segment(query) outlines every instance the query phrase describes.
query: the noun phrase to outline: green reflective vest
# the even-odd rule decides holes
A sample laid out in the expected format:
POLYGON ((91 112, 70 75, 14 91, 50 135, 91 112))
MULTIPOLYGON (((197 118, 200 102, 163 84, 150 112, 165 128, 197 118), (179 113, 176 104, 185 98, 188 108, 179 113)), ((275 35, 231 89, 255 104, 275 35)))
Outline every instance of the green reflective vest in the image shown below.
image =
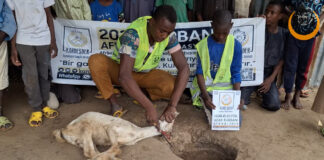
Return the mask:
MULTIPOLYGON (((156 42, 154 48, 153 52, 150 54, 148 58, 145 58, 148 56, 149 52, 149 46, 150 48, 149 40, 147 32, 147 25, 148 19, 151 19, 151 16, 145 16, 139 18, 131 23, 129 27, 126 29, 134 29, 138 32, 140 43, 139 41, 139 46, 137 50, 136 57, 134 64, 134 70, 137 72, 148 71, 153 69, 157 67, 159 63, 164 51, 167 46, 169 41, 169 37, 168 37, 164 40, 161 42, 156 42), (147 59, 146 62, 145 61, 144 63, 145 59, 147 59)), ((120 41, 120 37, 117 42, 117 45, 111 58, 117 62, 118 63, 120 63, 120 56, 118 51, 121 46, 120 41)))
MULTIPOLYGON (((235 40, 233 35, 228 35, 225 45, 219 68, 218 69, 214 81, 212 78, 210 72, 210 62, 209 51, 207 43, 207 37, 202 40, 195 46, 197 50, 198 54, 200 58, 203 72, 203 76, 205 80, 205 84, 206 86, 207 92, 211 92, 214 90, 228 90, 233 88, 232 84, 231 83, 231 74, 230 69, 233 57, 234 51, 234 46, 235 40)), ((192 97, 193 101, 193 105, 202 107, 202 104, 200 100, 200 89, 197 82, 197 77, 195 77, 192 83, 190 90, 192 97)))

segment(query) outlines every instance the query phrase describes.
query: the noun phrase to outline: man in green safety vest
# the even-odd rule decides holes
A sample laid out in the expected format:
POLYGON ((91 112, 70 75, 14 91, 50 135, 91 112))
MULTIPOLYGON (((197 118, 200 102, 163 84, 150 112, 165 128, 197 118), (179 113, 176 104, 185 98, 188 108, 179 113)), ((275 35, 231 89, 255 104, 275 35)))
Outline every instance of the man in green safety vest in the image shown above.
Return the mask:
POLYGON ((194 106, 202 107, 200 96, 202 98, 204 105, 210 109, 215 109, 216 106, 212 103, 211 95, 213 90, 228 90, 232 89, 236 90, 240 90, 241 76, 240 72, 242 65, 242 47, 239 41, 235 40, 233 35, 229 34, 230 30, 232 27, 232 16, 230 12, 226 10, 219 10, 215 11, 212 23, 213 33, 212 35, 205 38, 199 42, 196 46, 198 54, 198 60, 197 67, 196 76, 192 84, 191 91, 194 106))
POLYGON ((146 110, 146 120, 152 125, 158 125, 158 117, 157 112, 151 100, 167 99, 170 100, 167 107, 160 118, 170 122, 175 118, 176 107, 181 96, 186 86, 189 75, 189 68, 179 43, 175 34, 171 34, 175 28, 177 18, 174 9, 170 6, 164 5, 158 7, 151 17, 149 16, 141 17, 133 21, 117 42, 117 46, 111 58, 101 54, 94 54, 89 59, 89 66, 92 78, 101 93, 103 98, 108 100, 112 107, 112 114, 115 116, 121 116, 125 110, 117 103, 116 96, 113 91, 113 85, 119 85, 146 110), (158 65, 164 51, 168 51, 172 58, 172 60, 178 71, 177 78, 166 72, 161 70, 155 69, 158 65), (151 101, 142 91, 141 88, 146 90, 150 97, 151 101))

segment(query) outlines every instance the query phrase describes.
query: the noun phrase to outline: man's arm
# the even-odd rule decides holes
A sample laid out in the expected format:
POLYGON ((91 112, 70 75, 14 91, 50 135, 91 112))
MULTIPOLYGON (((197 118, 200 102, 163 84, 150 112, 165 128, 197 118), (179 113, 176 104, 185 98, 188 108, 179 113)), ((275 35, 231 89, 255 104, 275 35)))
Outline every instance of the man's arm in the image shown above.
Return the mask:
POLYGON ((263 83, 261 84, 259 89, 257 90, 262 93, 267 93, 269 90, 271 86, 271 84, 275 79, 278 74, 278 73, 282 67, 284 63, 283 59, 282 61, 281 59, 280 61, 275 67, 271 75, 265 79, 263 83))
MULTIPOLYGON (((234 84, 233 85, 233 90, 240 90, 240 84, 242 83, 238 82, 234 84)), ((244 100, 241 98, 240 103, 238 107, 238 109, 242 109, 244 104, 244 100)))
POLYGON ((234 84, 233 85, 233 90, 240 90, 240 84, 242 83, 238 82, 234 84))
POLYGON ((231 75, 231 82, 233 86, 233 90, 240 90, 241 78, 242 60, 242 45, 236 40, 235 40, 233 60, 232 59, 231 69, 230 67, 231 75))
POLYGON ((51 36, 50 52, 52 58, 55 58, 57 55, 58 50, 56 45, 56 41, 54 28, 53 17, 50 10, 50 7, 46 7, 48 8, 45 8, 45 11, 47 19, 47 24, 48 24, 51 36))
MULTIPOLYGON (((241 77, 242 61, 242 45, 236 40, 235 40, 233 60, 232 59, 231 69, 230 67, 231 73, 231 82, 233 85, 233 90, 240 90, 241 81, 241 77)), ((238 109, 242 108, 244 103, 242 98, 238 107, 238 109)))
POLYGON ((135 60, 135 58, 131 58, 129 55, 125 54, 120 54, 121 57, 120 62, 119 81, 124 90, 128 93, 128 95, 132 97, 137 100, 146 111, 146 117, 150 124, 156 125, 158 123, 158 119, 156 110, 153 106, 153 104, 144 94, 136 82, 133 78, 132 73, 135 60))
POLYGON ((207 91, 204 78, 202 74, 197 74, 196 77, 197 75, 197 80, 198 84, 201 94, 202 100, 203 98, 204 104, 205 106, 211 109, 215 109, 216 107, 212 102, 212 100, 211 95, 210 97, 207 91))
MULTIPOLYGON (((16 46, 16 34, 18 33, 16 33, 11 40, 11 59, 12 63, 16 66, 20 66, 23 64, 19 61, 18 54, 16 46)), ((15 11, 13 11, 13 14, 16 21, 15 11)))
POLYGON ((186 86, 189 76, 189 71, 190 73, 189 67, 187 63, 187 61, 181 49, 179 49, 179 50, 171 54, 172 60, 178 71, 178 75, 177 76, 172 94, 168 106, 165 111, 161 117, 161 118, 165 118, 167 122, 171 122, 175 117, 174 112, 176 111, 176 107, 183 92, 186 86))

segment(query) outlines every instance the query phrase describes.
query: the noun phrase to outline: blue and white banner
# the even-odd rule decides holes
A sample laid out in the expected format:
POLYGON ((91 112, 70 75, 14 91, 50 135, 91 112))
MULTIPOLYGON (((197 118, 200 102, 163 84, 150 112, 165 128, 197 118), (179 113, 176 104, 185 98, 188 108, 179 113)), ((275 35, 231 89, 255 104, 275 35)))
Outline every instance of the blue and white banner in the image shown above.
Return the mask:
MULTIPOLYGON (((58 52, 58 56, 52 60, 52 64, 53 82, 63 84, 88 85, 94 85, 88 67, 88 59, 92 54, 101 53, 110 57, 112 54, 117 40, 130 23, 101 22, 97 21, 87 21, 73 20, 57 19, 54 21, 58 52)), ((242 73, 242 86, 250 86, 262 84, 263 78, 264 52, 265 32, 265 20, 262 18, 250 18, 248 19, 233 19, 234 24, 231 33, 234 34, 235 38, 241 42, 243 48, 242 73)), ((184 53, 190 68, 191 74, 189 82, 191 82, 195 74, 196 65, 197 61, 196 52, 194 45, 205 37, 213 32, 209 21, 203 22, 177 23, 175 31, 184 53)), ((177 71, 169 54, 164 53, 158 68, 169 72, 174 75, 176 75, 177 71)))

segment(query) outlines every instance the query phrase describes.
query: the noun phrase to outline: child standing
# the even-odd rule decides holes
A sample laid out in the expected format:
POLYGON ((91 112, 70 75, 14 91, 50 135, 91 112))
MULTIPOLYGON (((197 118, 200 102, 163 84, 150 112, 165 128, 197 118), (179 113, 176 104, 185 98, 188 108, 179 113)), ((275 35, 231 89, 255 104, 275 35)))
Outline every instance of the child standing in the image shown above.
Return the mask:
POLYGON ((245 105, 250 104, 250 96, 252 92, 258 90, 258 92, 262 93, 263 98, 263 102, 262 107, 270 111, 276 111, 280 109, 280 105, 279 94, 278 90, 276 86, 276 78, 280 69, 282 68, 283 64, 284 46, 285 42, 288 32, 288 30, 278 26, 278 24, 281 19, 283 15, 284 8, 283 4, 279 1, 271 1, 267 6, 265 11, 266 25, 266 34, 265 51, 265 55, 264 60, 265 58, 264 69, 264 81, 260 86, 242 87, 241 92, 242 90, 242 98, 244 101, 245 105))
POLYGON ((96 0, 92 2, 91 1, 90 8, 91 8, 92 20, 97 21, 120 22, 122 22, 124 19, 124 15, 122 7, 119 2, 118 2, 115 0, 96 0))
POLYGON ((51 14, 50 7, 54 4, 54 0, 44 0, 40 1, 28 0, 7 0, 8 5, 14 12, 18 28, 15 36, 11 42, 12 47, 11 50, 11 59, 13 64, 17 66, 22 66, 22 77, 25 87, 25 91, 28 96, 28 102, 33 107, 33 111, 31 114, 28 122, 31 127, 39 127, 42 123, 42 117, 43 115, 48 118, 54 118, 58 116, 58 112, 48 107, 47 103, 49 96, 51 77, 51 63, 50 59, 56 57, 57 53, 57 49, 54 31, 53 18, 51 14), (21 60, 21 63, 18 58, 18 53, 21 60))
POLYGON ((6 117, 2 114, 2 99, 4 90, 8 87, 9 83, 8 76, 8 60, 7 41, 11 39, 14 35, 16 31, 16 25, 14 17, 10 9, 5 1, 6 0, 0 0, 0 130, 3 131, 7 130, 13 127, 13 123, 6 117))
POLYGON ((241 77, 242 57, 242 47, 239 41, 235 40, 233 35, 229 34, 233 24, 231 20, 232 20, 232 14, 227 10, 216 10, 214 14, 212 22, 213 34, 205 38, 199 42, 196 46, 198 53, 198 59, 196 75, 192 85, 191 92, 193 100, 193 105, 201 107, 200 96, 203 100, 206 107, 210 109, 215 109, 216 106, 212 103, 212 90, 240 90, 241 77))
POLYGON ((314 19, 308 20, 314 15, 313 13, 315 12, 319 18, 321 11, 321 9, 324 3, 324 0, 290 0, 287 4, 292 6, 294 11, 297 16, 298 21, 288 24, 295 30, 294 32, 290 29, 291 34, 287 37, 285 53, 285 64, 283 73, 284 77, 284 86, 286 94, 284 103, 280 106, 287 110, 292 106, 297 109, 302 109, 303 107, 300 101, 300 97, 301 91, 304 87, 306 83, 307 79, 307 68, 311 61, 311 50, 317 33, 313 36, 309 38, 310 33, 316 26, 316 22, 314 25, 314 19), (293 98, 291 94, 293 89, 295 83, 295 92, 293 98), (300 35, 296 38, 296 33, 297 31, 300 35), (304 37, 308 37, 308 38, 302 38, 304 37), (305 36, 304 35, 309 35, 305 36))

